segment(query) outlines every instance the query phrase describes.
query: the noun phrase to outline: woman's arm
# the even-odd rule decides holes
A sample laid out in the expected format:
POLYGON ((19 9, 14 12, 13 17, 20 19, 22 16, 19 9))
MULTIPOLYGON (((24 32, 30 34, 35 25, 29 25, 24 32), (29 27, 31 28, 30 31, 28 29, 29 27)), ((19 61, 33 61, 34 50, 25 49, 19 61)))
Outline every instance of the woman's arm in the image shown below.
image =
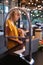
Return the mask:
POLYGON ((7 38, 10 40, 15 42, 19 44, 23 44, 23 42, 21 40, 12 38, 7 38))

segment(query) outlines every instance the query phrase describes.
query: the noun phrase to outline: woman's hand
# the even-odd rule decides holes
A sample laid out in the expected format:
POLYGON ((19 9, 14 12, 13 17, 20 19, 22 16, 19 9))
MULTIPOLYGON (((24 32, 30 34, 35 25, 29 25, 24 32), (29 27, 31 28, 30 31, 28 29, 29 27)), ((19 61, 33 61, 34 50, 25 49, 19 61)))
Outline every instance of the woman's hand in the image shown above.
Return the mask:
POLYGON ((18 32, 21 37, 25 37, 25 31, 22 29, 18 28, 18 32))
POLYGON ((19 40, 18 41, 19 44, 23 44, 23 42, 19 40))
POLYGON ((22 34, 22 29, 18 28, 18 33, 21 34, 22 34))

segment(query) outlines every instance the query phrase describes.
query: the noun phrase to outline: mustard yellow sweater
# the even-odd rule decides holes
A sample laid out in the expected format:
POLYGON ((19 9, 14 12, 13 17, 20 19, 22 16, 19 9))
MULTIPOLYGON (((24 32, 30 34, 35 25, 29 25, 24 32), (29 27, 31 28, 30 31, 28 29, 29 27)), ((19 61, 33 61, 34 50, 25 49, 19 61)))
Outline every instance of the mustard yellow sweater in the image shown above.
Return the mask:
MULTIPOLYGON (((16 25, 14 25, 14 24, 11 20, 7 20, 6 22, 6 26, 7 28, 5 29, 9 28, 9 30, 7 30, 6 35, 11 36, 17 36, 18 37, 18 31, 16 25)), ((8 40, 7 46, 8 48, 9 49, 17 45, 18 44, 13 41, 8 40)), ((18 38, 12 38, 10 38, 14 40, 14 39, 18 40, 18 38)))

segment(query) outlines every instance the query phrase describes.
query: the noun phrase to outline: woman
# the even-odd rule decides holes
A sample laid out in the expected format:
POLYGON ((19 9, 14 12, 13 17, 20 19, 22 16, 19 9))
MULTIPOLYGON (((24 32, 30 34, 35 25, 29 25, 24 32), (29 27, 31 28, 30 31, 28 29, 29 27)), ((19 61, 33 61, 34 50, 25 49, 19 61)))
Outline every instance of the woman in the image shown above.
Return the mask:
MULTIPOLYGON (((23 36, 25 35, 21 32, 25 32, 21 29, 18 29, 15 24, 16 22, 16 20, 17 22, 20 17, 20 14, 18 10, 13 10, 15 11, 11 12, 9 17, 7 21, 6 22, 6 35, 9 36, 13 36, 18 37, 21 33, 21 36, 25 37, 23 36)), ((8 41, 7 48, 10 49, 18 45, 21 45, 19 46, 23 45, 23 42, 18 39, 19 38, 15 38, 13 37, 12 39, 12 37, 8 39, 8 41)))

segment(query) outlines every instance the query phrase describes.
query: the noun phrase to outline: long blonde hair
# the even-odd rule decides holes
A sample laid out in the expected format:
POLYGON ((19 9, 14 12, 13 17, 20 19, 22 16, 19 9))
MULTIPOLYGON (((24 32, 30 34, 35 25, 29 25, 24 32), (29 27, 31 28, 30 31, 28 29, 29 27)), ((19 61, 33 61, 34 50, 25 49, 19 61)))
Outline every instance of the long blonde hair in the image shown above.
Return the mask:
POLYGON ((11 18, 15 18, 13 17, 17 14, 19 17, 20 15, 19 10, 15 10, 11 12, 9 18, 10 19, 11 18))

